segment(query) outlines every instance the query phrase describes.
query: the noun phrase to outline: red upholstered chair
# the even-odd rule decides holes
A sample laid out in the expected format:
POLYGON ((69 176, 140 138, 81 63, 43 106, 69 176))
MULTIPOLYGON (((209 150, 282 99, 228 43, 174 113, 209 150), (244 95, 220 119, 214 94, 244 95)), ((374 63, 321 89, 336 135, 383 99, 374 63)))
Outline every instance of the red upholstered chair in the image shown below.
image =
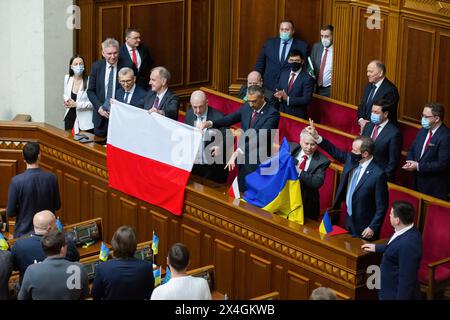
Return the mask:
POLYGON ((385 238, 388 239, 394 234, 394 229, 391 224, 389 215, 392 207, 392 203, 395 201, 402 200, 411 203, 414 208, 415 212, 414 222, 417 227, 418 210, 420 199, 410 194, 410 193, 390 188, 389 191, 389 206, 381 229, 380 238, 381 239, 385 238))
POLYGON ((333 202, 334 189, 335 187, 336 172, 334 169, 328 168, 327 167, 324 184, 322 186, 319 190, 320 198, 320 212, 325 212, 326 209, 331 207, 333 202))
POLYGON ((227 115, 238 110, 243 102, 244 101, 235 97, 218 92, 204 88, 201 88, 202 91, 204 91, 207 97, 209 105, 227 115))
POLYGON ((398 126, 402 135, 402 150, 408 151, 410 146, 416 137, 420 127, 409 123, 405 123, 400 120, 399 122, 398 120, 398 126))
POLYGON ((445 289, 445 286, 450 284, 450 234, 449 230, 450 222, 450 208, 431 203, 428 207, 422 238, 423 240, 423 252, 421 264, 419 270, 419 279, 422 285, 422 289, 426 291, 427 299, 433 299, 437 292, 445 289))

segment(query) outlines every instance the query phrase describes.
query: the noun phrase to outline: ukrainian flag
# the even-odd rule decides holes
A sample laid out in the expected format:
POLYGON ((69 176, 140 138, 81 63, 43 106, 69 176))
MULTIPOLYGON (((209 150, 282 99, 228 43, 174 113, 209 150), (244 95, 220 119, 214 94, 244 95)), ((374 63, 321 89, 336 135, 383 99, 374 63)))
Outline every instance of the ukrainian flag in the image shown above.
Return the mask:
POLYGON ((2 233, 0 233, 0 250, 6 251, 7 249, 8 251, 9 246, 7 242, 2 233))
POLYGON ((109 256, 110 252, 109 248, 102 242, 101 244, 101 248, 99 256, 99 259, 103 261, 107 261, 109 256))
POLYGON ((58 230, 58 231, 62 232, 64 229, 64 227, 60 219, 58 217, 56 220, 56 226, 58 230))
POLYGON ((160 285, 161 283, 161 267, 158 268, 153 270, 154 280, 155 281, 154 284, 155 287, 160 285))
POLYGON ((292 221, 302 224, 304 223, 304 217, 302 200, 300 187, 300 183, 294 161, 289 151, 289 145, 285 137, 284 138, 278 154, 261 164, 256 171, 248 175, 246 179, 247 190, 244 196, 244 200, 249 203, 270 212, 275 213, 292 221), (266 171, 272 171, 269 175, 266 171))
POLYGON ((158 254, 159 238, 155 232, 153 231, 152 243, 152 247, 153 255, 157 255, 158 254))
POLYGON ((166 269, 166 273, 164 279, 162 280, 162 284, 164 284, 168 282, 169 282, 169 281, 171 278, 171 273, 169 265, 167 265, 166 269))
POLYGON ((333 231, 333 227, 327 210, 325 213, 321 223, 319 227, 319 232, 323 234, 328 234, 333 231))

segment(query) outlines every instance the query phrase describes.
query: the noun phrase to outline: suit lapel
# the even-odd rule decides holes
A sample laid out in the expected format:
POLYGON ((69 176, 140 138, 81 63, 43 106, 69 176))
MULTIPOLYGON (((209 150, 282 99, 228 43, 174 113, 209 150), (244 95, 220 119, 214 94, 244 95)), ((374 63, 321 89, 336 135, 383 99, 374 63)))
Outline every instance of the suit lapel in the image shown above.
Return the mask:
POLYGON ((310 161, 308 169, 305 171, 309 172, 313 172, 317 167, 319 163, 319 157, 317 153, 315 152, 312 156, 310 161))
POLYGON ((369 165, 365 170, 355 189, 353 194, 355 194, 359 188, 363 185, 368 178, 369 178, 373 171, 373 165, 374 163, 372 158, 372 162, 369 165))

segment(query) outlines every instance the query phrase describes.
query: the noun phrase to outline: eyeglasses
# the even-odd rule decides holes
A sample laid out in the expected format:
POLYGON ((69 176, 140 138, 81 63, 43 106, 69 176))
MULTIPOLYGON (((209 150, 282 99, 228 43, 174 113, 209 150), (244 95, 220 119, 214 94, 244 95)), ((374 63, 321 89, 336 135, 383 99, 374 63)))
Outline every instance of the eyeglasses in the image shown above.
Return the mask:
POLYGON ((129 84, 133 82, 133 80, 122 80, 120 81, 119 82, 119 83, 124 84, 129 84))

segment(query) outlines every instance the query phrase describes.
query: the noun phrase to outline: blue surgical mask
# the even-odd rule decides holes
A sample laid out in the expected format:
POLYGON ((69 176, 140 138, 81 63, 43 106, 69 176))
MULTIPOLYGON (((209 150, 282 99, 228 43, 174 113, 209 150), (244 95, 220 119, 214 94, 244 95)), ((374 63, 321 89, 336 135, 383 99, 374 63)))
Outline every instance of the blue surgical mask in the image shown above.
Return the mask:
POLYGON ((78 75, 82 74, 84 71, 85 70, 84 65, 74 65, 76 66, 72 67, 73 72, 78 75))
POLYGON ((280 32, 280 39, 283 41, 289 41, 291 38, 291 34, 288 32, 280 32))
POLYGON ((422 127, 425 129, 429 129, 430 127, 430 122, 428 118, 424 117, 422 117, 421 122, 422 127))
POLYGON ((374 123, 376 125, 381 123, 381 116, 373 113, 371 113, 371 119, 370 119, 372 123, 374 123))

